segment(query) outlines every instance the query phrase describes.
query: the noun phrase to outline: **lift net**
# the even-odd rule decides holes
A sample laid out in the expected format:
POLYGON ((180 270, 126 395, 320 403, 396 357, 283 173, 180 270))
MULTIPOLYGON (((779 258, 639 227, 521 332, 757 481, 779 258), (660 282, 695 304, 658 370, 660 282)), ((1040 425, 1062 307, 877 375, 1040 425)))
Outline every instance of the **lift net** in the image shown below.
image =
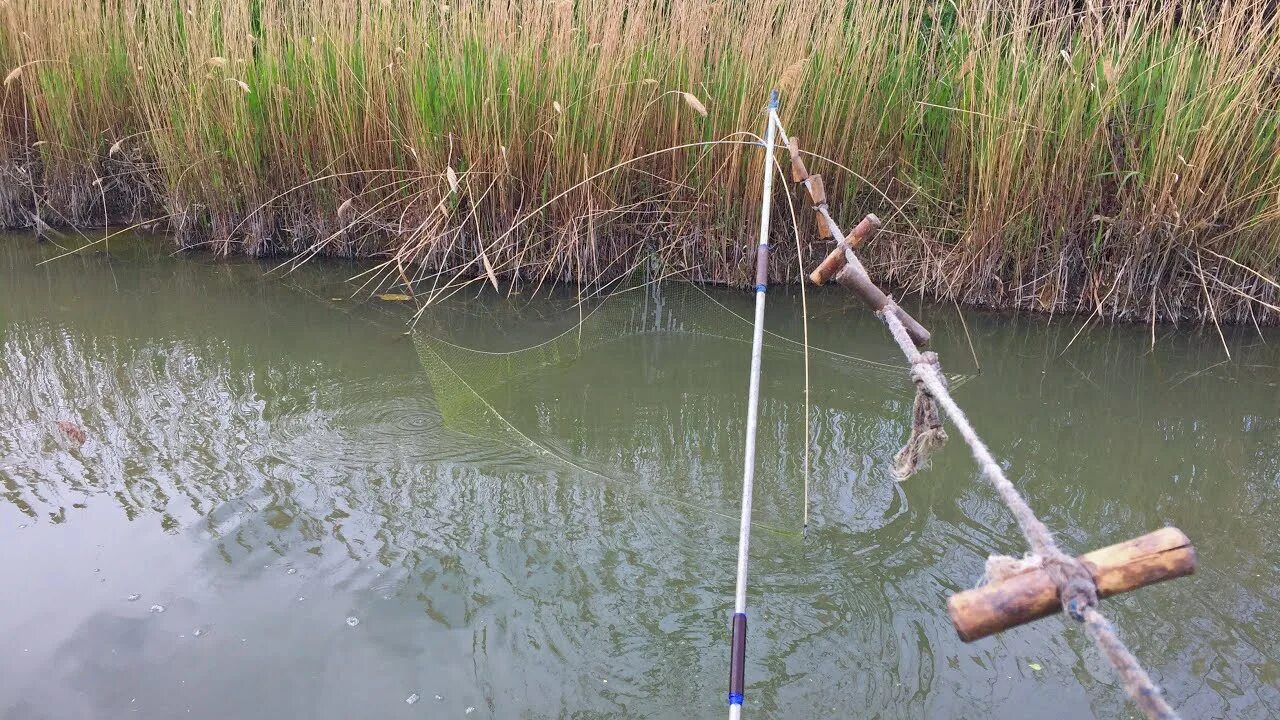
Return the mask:
MULTIPOLYGON (((672 282, 631 286, 590 301, 566 295, 526 304, 494 296, 435 306, 412 335, 447 429, 472 436, 494 452, 518 451, 554 469, 578 473, 629 492, 735 519, 744 440, 742 424, 752 331, 752 295, 718 290, 714 296, 694 284, 672 282)), ((804 343, 783 334, 766 332, 757 477, 764 479, 755 507, 762 526, 798 531, 803 514, 807 405, 804 394, 804 343)), ((810 373, 827 392, 902 395, 910 388, 902 367, 810 346, 810 373)), ((799 333, 799 302, 771 306, 771 318, 799 333)))

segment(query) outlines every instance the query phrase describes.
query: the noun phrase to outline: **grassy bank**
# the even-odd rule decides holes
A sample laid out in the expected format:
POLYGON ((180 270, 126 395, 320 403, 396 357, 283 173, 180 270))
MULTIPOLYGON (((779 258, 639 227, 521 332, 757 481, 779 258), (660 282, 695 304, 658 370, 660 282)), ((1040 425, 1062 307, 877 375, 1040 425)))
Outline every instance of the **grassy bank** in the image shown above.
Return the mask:
MULTIPOLYGON (((761 159, 740 131, 759 132, 768 87, 781 87, 784 119, 805 147, 846 165, 810 160, 810 169, 824 174, 845 222, 872 210, 888 221, 888 233, 867 250, 874 273, 900 287, 991 306, 1086 311, 1139 319, 1192 317, 1242 322, 1280 319, 1280 288, 1266 280, 1280 271, 1280 31, 1265 2, 1118 2, 938 2, 867 0, 444 3, 397 0, 103 0, 10 0, 0 7, 6 141, 0 161, 0 224, 84 227, 157 218, 173 227, 181 243, 224 252, 386 254, 388 281, 413 277, 430 287, 438 270, 493 274, 527 284, 547 279, 588 280, 621 272, 645 253, 658 252, 670 268, 711 281, 748 283, 761 159)), ((779 240, 775 279, 797 279, 795 241, 779 240)), ((807 264, 826 253, 801 217, 807 264)))

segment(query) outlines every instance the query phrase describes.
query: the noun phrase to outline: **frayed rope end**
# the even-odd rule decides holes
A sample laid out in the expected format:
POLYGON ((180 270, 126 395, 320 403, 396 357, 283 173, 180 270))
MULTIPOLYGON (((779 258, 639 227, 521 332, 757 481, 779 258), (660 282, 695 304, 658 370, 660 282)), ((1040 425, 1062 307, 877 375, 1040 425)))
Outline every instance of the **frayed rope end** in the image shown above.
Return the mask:
POLYGON ((899 482, 907 479, 918 471, 927 467, 931 453, 944 446, 948 438, 942 423, 936 400, 927 390, 921 377, 919 366, 927 365, 941 378, 940 362, 936 353, 926 352, 921 354, 913 364, 912 377, 916 387, 916 395, 913 407, 911 432, 907 442, 894 458, 894 473, 899 482))
POLYGON ((1042 567, 1043 559, 1037 555, 1030 553, 1021 558, 1004 555, 990 555, 986 561, 983 574, 978 583, 978 587, 993 583, 997 583, 1019 574, 1042 567))

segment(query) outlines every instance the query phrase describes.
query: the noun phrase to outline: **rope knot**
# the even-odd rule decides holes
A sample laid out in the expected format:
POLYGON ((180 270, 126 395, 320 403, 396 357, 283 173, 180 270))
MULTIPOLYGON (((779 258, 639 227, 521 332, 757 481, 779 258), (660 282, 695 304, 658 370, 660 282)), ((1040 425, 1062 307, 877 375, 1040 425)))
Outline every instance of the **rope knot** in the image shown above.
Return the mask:
POLYGON ((945 388, 948 384, 945 377, 941 371, 939 356, 934 351, 925 351, 916 355, 912 360, 910 374, 911 378, 918 390, 932 398, 933 394, 927 387, 925 383, 925 376, 931 370, 945 388))
POLYGON ((930 372, 945 385, 945 379, 941 372, 939 356, 930 350, 912 357, 911 378, 917 390, 913 406, 911 431, 907 442, 894 458, 894 472, 899 481, 904 480, 926 465, 930 454, 945 444, 947 437, 934 396, 927 386, 925 379, 930 372))
POLYGON ((1043 566, 1057 586, 1062 607, 1067 614, 1078 622, 1084 622, 1086 609, 1096 606, 1098 601, 1097 588, 1092 574, 1080 559, 1058 552, 1046 558, 1043 566))

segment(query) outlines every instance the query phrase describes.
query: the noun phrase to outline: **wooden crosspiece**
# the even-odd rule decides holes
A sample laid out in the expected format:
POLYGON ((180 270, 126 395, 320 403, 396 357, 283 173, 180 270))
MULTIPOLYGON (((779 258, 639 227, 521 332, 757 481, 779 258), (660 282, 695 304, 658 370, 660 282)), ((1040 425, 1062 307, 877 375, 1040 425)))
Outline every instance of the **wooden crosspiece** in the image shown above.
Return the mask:
MULTIPOLYGON (((844 247, 837 245, 809 276, 810 280, 816 285, 823 285, 838 274, 846 265, 844 247)), ((879 218, 873 214, 869 214, 855 227, 847 239, 849 247, 855 250, 874 239, 881 226, 879 218)), ((829 238, 833 235, 821 212, 817 212, 820 229, 824 229, 828 232, 824 237, 829 238)))
MULTIPOLYGON (((1003 579, 953 595, 948 602, 948 610, 954 627, 962 640, 970 642, 1055 614, 1062 610, 1058 589, 1047 571, 1041 568, 1029 568, 1003 579)), ((1085 554, 1079 558, 1093 577, 1100 599, 1157 583, 1194 574, 1197 554, 1188 537, 1177 528, 1166 527, 1143 536, 1085 554)))

